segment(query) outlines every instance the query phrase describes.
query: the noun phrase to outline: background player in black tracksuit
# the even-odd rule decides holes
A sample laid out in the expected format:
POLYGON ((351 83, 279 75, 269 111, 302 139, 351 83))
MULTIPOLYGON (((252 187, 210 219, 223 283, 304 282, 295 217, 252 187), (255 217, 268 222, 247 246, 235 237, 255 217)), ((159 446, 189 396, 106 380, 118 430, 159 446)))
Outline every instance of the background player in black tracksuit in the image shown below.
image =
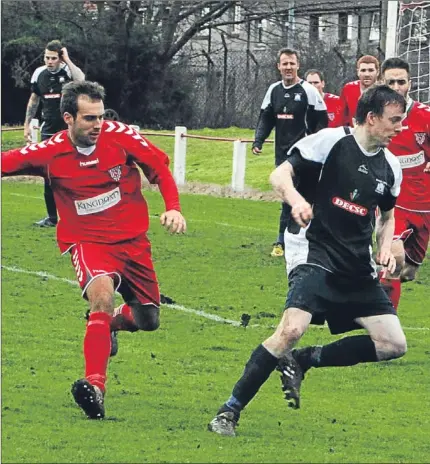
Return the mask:
MULTIPOLYGON (((255 140, 253 144, 253 153, 257 155, 261 153, 263 144, 275 126, 275 165, 278 166, 286 160, 288 151, 294 143, 307 135, 312 134, 323 128, 327 127, 328 117, 325 104, 321 96, 314 87, 298 77, 299 61, 298 52, 292 49, 284 48, 279 51, 277 66, 281 74, 282 80, 271 85, 265 95, 255 133, 255 140)), ((272 256, 283 256, 284 240, 284 233, 286 225, 286 221, 290 211, 289 205, 283 203, 281 212, 278 236, 272 251, 272 256)))
POLYGON ((292 206, 291 216, 301 229, 288 225, 285 235, 289 288, 283 316, 275 332, 254 350, 241 377, 234 387, 232 394, 209 425, 209 430, 224 435, 234 436, 240 414, 277 367, 282 373, 283 389, 291 407, 300 407, 300 388, 305 372, 313 367, 350 366, 360 363, 381 361, 402 357, 406 351, 406 339, 395 310, 377 278, 376 267, 372 257, 372 234, 374 229, 376 207, 380 210, 376 226, 377 262, 391 272, 396 264, 391 248, 394 231, 394 208, 402 177, 400 164, 396 157, 385 148, 402 129, 402 122, 406 109, 406 100, 386 85, 374 87, 366 91, 359 100, 356 115, 357 126, 353 129, 341 127, 326 129, 301 140, 292 147, 287 160, 272 173, 271 182, 283 200, 292 206), (326 320, 331 332, 337 334, 363 328, 367 331, 366 335, 348 336, 327 345, 307 347, 291 351, 311 323, 322 324, 326 320), (294 188, 293 179, 296 175, 301 179, 313 179, 314 189, 305 183, 306 191, 294 188))
MULTIPOLYGON (((34 71, 31 80, 31 95, 28 103, 27 108, 24 126, 24 136, 27 142, 32 143, 31 137, 30 122, 35 117, 40 103, 42 104, 42 124, 40 129, 42 141, 47 139, 57 132, 67 128, 60 113, 60 103, 62 88, 64 84, 72 80, 85 80, 85 76, 79 67, 73 64, 69 56, 66 48, 62 46, 61 42, 57 40, 53 40, 47 44, 44 54, 44 59, 45 65, 38 68, 34 71)), ((45 200, 48 216, 34 224, 42 227, 54 227, 57 223, 57 212, 54 198, 50 184, 49 178, 45 178, 45 188, 44 192, 45 200)))

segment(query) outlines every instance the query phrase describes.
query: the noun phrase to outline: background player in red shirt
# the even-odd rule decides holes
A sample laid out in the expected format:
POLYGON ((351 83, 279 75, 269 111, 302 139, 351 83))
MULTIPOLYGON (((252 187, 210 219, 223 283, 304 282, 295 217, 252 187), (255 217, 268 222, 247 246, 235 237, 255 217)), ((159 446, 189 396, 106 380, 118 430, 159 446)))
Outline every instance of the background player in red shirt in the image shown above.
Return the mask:
POLYGON ((337 127, 341 125, 340 110, 340 97, 336 95, 326 92, 324 92, 325 84, 325 80, 322 71, 315 69, 310 69, 305 73, 305 77, 306 81, 315 87, 323 98, 325 103, 327 107, 328 121, 328 127, 330 128, 337 127))
POLYGON ((142 137, 130 127, 120 122, 104 121, 104 88, 97 83, 84 81, 70 83, 64 86, 60 109, 69 130, 57 133, 47 141, 2 153, 2 175, 41 175, 49 179, 55 198, 60 218, 57 229, 57 242, 62 253, 70 252, 72 261, 84 297, 89 301, 90 311, 84 339, 85 377, 75 382, 71 389, 76 402, 92 420, 104 418, 104 399, 107 367, 112 347, 111 332, 118 330, 156 330, 159 325, 159 289, 151 257, 151 246, 146 234, 149 222, 147 205, 141 191, 140 167, 150 182, 158 185, 164 200, 166 210, 160 217, 161 224, 173 233, 185 232, 186 224, 181 212, 177 188, 169 169, 168 156, 142 137), (114 290, 120 292, 126 304, 114 310, 114 290))
POLYGON ((402 132, 395 137, 388 147, 391 152, 396 155, 402 167, 403 179, 401 190, 395 209, 395 230, 392 250, 397 262, 397 273, 389 274, 381 280, 396 309, 400 300, 401 288, 401 283, 414 280, 418 269, 425 257, 429 242, 430 224, 430 107, 412 100, 408 94, 411 85, 409 63, 396 57, 384 61, 381 68, 381 76, 385 83, 407 99, 407 115, 402 124, 402 132))
POLYGON ((341 125, 353 127, 353 118, 356 112, 358 101, 361 95, 365 90, 374 85, 377 80, 379 71, 379 62, 374 56, 366 55, 357 60, 357 70, 358 80, 345 84, 341 92, 340 99, 340 103, 341 107, 340 111, 341 117, 341 125))

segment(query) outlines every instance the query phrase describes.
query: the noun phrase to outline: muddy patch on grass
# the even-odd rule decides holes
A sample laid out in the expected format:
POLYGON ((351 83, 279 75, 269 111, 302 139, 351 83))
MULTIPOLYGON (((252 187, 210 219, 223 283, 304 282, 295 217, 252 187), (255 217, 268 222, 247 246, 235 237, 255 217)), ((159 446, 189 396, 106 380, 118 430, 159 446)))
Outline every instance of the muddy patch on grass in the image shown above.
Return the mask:
MULTIPOLYGON (((229 186, 221 186, 216 184, 212 184, 195 182, 191 182, 183 186, 178 187, 180 193, 187 193, 205 195, 228 198, 233 198, 246 199, 258 201, 280 201, 274 193, 269 191, 259 191, 259 190, 246 187, 243 192, 236 192, 229 186)), ((43 178, 32 176, 15 176, 13 177, 6 177, 1 180, 4 182, 18 182, 34 184, 44 184, 43 178)), ((157 191, 158 187, 150 184, 146 181, 142 181, 142 186, 144 190, 157 191)))

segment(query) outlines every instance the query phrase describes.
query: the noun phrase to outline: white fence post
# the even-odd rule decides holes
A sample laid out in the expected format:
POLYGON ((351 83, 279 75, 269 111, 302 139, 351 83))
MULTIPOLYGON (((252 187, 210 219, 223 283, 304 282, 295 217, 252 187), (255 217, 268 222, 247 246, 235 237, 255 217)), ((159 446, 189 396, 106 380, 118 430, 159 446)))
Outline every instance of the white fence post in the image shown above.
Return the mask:
POLYGON ((237 192, 243 192, 245 185, 245 179, 246 157, 246 152, 247 144, 239 140, 235 140, 233 146, 233 160, 232 183, 232 189, 237 192))
POLYGON ((31 139, 33 143, 37 143, 39 141, 38 138, 39 124, 39 120, 37 119, 31 119, 30 124, 30 129, 31 139))
POLYGON ((175 134, 174 157, 174 178, 178 186, 179 185, 185 185, 186 161, 186 137, 182 136, 187 134, 187 128, 182 126, 175 126, 175 134))

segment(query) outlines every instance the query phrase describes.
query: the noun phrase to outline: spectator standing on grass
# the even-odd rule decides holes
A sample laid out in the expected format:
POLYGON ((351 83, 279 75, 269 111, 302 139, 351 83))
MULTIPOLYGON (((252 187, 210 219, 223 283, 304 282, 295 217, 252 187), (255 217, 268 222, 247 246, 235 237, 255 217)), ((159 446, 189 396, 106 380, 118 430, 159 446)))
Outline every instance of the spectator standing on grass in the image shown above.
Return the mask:
POLYGON ((405 99, 387 86, 376 86, 363 94, 358 103, 355 128, 342 127, 327 129, 298 141, 290 150, 288 159, 270 175, 275 190, 292 208, 290 221, 285 234, 286 256, 289 286, 283 317, 275 332, 254 350, 246 365, 242 376, 236 384, 230 397, 221 407, 208 429, 219 434, 233 436, 241 413, 276 368, 280 369, 283 389, 290 406, 296 409, 300 407, 300 387, 305 374, 311 368, 349 366, 359 363, 383 361, 400 357, 406 352, 406 339, 395 310, 377 278, 376 265, 372 258, 372 238, 375 222, 375 209, 380 209, 376 227, 377 262, 391 272, 395 267, 395 260, 391 250, 394 228, 394 205, 399 194, 402 175, 400 164, 394 155, 384 148, 401 131, 406 105, 405 99), (307 347, 291 351, 311 323, 322 324, 326 320, 332 333, 337 334, 363 328, 367 331, 366 335, 348 336, 327 345, 307 347), (294 180, 297 175, 300 180, 296 190, 294 180), (301 179, 306 179, 306 184, 300 185, 301 179))
POLYGON ((369 88, 375 84, 378 78, 379 68, 379 62, 373 55, 364 55, 357 62, 356 69, 358 77, 358 80, 345 84, 341 91, 340 100, 341 125, 353 127, 353 119, 355 115, 359 99, 365 90, 369 88))
MULTIPOLYGON (((31 79, 31 95, 27 107, 24 126, 24 137, 27 143, 32 143, 31 134, 30 121, 35 117, 40 103, 42 104, 42 123, 40 129, 42 142, 47 139, 57 132, 67 128, 60 113, 60 102, 63 85, 72 80, 77 81, 83 81, 85 77, 81 69, 74 65, 69 56, 66 48, 64 48, 59 40, 53 40, 47 44, 44 54, 44 59, 45 65, 38 67, 34 72, 31 79)), ((57 210, 50 182, 49 172, 45 180, 44 195, 48 216, 34 224, 41 227, 55 227, 58 221, 57 210)))
POLYGON ((385 276, 380 280, 397 310, 401 294, 401 284, 415 279, 416 274, 426 255, 429 243, 430 229, 430 107, 411 99, 408 94, 411 84, 409 63, 397 57, 392 57, 383 62, 381 68, 381 77, 384 82, 407 100, 407 115, 402 124, 402 131, 391 141, 389 148, 399 161, 402 168, 403 177, 402 190, 396 204, 395 213, 396 222, 392 250, 397 262, 396 272, 385 276))
POLYGON ((166 154, 157 148, 124 123, 103 120, 105 95, 103 87, 93 82, 70 82, 64 86, 60 109, 69 130, 57 133, 47 141, 2 153, 2 175, 7 176, 24 174, 49 176, 60 214, 57 230, 57 241, 62 254, 69 253, 84 297, 89 301, 90 311, 83 344, 85 363, 85 378, 76 381, 72 387, 73 398, 91 420, 104 418, 104 400, 108 361, 117 351, 116 331, 123 330, 133 332, 138 330, 153 331, 159 327, 159 310, 160 298, 158 284, 151 257, 151 247, 147 235, 149 220, 147 205, 141 191, 140 167, 150 182, 158 185, 164 200, 166 210, 160 217, 161 224, 173 233, 184 233, 187 225, 181 213, 177 188, 169 168, 169 160, 166 154), (126 303, 114 310, 114 293, 117 289, 126 303))
POLYGON ((305 78, 307 82, 315 87, 318 91, 326 104, 328 117, 328 127, 330 128, 337 127, 341 125, 340 110, 340 96, 326 92, 324 92, 325 84, 325 80, 322 71, 315 69, 309 69, 305 74, 305 78))
MULTIPOLYGON (((326 106, 318 91, 304 80, 298 77, 299 63, 299 56, 297 51, 287 48, 283 48, 278 52, 277 67, 281 75, 282 80, 271 85, 267 91, 263 101, 255 133, 255 138, 252 148, 253 153, 257 155, 261 154, 263 144, 270 134, 275 127, 275 165, 279 167, 287 158, 287 154, 292 145, 305 136, 326 127, 328 122, 326 106)), ((290 209, 289 205, 283 203, 280 218, 278 237, 273 245, 272 256, 281 257, 284 253, 284 233, 290 209)))

